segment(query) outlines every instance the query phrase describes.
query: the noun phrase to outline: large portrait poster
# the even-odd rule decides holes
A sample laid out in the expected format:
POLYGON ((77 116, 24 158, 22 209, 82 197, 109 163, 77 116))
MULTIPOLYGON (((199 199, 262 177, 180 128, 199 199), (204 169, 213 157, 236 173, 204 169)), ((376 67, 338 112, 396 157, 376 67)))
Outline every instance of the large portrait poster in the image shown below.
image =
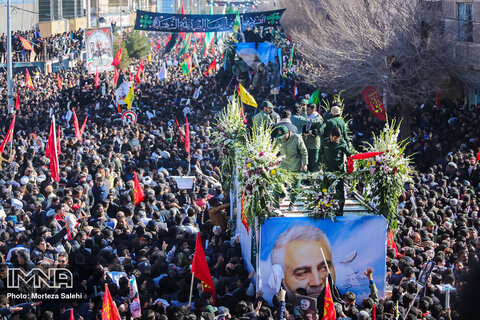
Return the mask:
POLYGON ((95 73, 98 67, 98 72, 108 71, 112 71, 113 69, 112 63, 114 58, 113 53, 113 47, 112 32, 110 27, 103 28, 86 29, 85 32, 86 45, 87 63, 88 73, 95 73))
POLYGON ((274 57, 278 55, 278 51, 275 45, 271 43, 236 43, 236 52, 244 61, 249 67, 253 67, 256 61, 263 62, 266 66, 270 62, 274 62, 276 58, 274 57))
POLYGON ((130 89, 130 87, 129 83, 130 82, 124 81, 117 87, 116 92, 116 100, 119 105, 124 105, 126 104, 125 101, 124 101, 130 89))
POLYGON ((280 265, 285 276, 284 283, 288 294, 292 295, 300 289, 305 294, 312 297, 317 297, 323 291, 325 279, 328 273, 320 248, 322 248, 330 271, 337 287, 343 295, 347 291, 353 291, 357 296, 357 302, 369 296, 370 291, 368 278, 363 274, 369 266, 375 269, 373 275, 380 297, 384 297, 386 265, 386 244, 387 222, 382 216, 353 215, 338 217, 337 223, 325 218, 316 220, 308 217, 281 217, 267 219, 261 227, 260 234, 260 251, 259 288, 264 294, 264 298, 270 302, 275 292, 272 288, 274 282, 271 278, 272 270, 272 265, 280 265))

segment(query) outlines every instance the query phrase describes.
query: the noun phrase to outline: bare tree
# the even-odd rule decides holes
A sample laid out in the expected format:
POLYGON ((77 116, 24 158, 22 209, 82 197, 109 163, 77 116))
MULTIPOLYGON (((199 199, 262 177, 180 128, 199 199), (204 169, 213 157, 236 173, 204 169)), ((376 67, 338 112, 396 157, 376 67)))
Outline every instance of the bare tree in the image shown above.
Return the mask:
POLYGON ((331 88, 343 89, 347 98, 360 97, 362 89, 368 86, 377 86, 388 102, 389 109, 398 108, 398 115, 405 117, 411 107, 432 98, 442 85, 455 79, 465 80, 466 71, 460 68, 454 57, 454 35, 445 30, 441 16, 441 9, 437 8, 435 3, 417 0, 287 0, 279 0, 287 9, 282 21, 287 33, 291 35, 302 57, 310 67, 298 70, 307 82, 324 85, 331 88))

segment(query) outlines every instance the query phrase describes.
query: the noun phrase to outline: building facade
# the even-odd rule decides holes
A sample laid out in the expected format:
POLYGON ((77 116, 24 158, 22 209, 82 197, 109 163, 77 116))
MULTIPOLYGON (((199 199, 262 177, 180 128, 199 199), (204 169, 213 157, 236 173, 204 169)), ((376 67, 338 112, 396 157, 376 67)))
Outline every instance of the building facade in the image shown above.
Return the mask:
MULTIPOLYGON (((458 59, 459 63, 466 64, 467 69, 472 73, 472 77, 480 80, 480 0, 465 0, 461 1, 455 0, 443 0, 443 13, 445 21, 445 29, 453 31, 456 38, 455 54, 458 59)), ((480 83, 475 86, 465 88, 465 96, 468 100, 468 104, 476 104, 480 103, 480 83)))

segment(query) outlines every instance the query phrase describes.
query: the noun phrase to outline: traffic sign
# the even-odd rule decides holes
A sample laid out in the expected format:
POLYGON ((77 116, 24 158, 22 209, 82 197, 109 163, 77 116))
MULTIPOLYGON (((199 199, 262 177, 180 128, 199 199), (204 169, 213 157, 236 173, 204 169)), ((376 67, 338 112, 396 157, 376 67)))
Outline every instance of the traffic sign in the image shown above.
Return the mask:
POLYGON ((125 125, 135 124, 137 121, 137 116, 135 112, 131 110, 127 110, 129 111, 125 111, 122 116, 122 120, 125 125))

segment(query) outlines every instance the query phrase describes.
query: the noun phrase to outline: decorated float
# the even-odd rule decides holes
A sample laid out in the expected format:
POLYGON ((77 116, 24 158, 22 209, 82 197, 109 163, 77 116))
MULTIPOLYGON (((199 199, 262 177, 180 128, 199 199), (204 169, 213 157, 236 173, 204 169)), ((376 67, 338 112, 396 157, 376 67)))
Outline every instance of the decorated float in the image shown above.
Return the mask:
POLYGON ((222 156, 223 169, 231 196, 231 217, 235 220, 236 234, 240 237, 243 259, 248 270, 256 270, 256 284, 269 302, 279 288, 278 277, 283 278, 287 291, 293 292, 300 287, 313 294, 320 290, 329 272, 341 294, 352 290, 360 301, 370 294, 368 278, 363 274, 367 268, 374 268, 374 279, 381 298, 385 295, 387 233, 394 232, 397 226, 398 199, 412 172, 410 157, 404 156, 405 142, 398 141, 399 125, 392 121, 386 121, 383 130, 373 138, 373 143, 364 145, 362 151, 346 159, 347 172, 326 172, 322 170, 312 173, 299 173, 301 179, 309 182, 302 185, 299 198, 294 204, 290 204, 286 195, 278 205, 273 193, 288 194, 294 174, 281 168, 282 159, 279 155, 279 147, 271 136, 272 128, 264 125, 247 130, 242 106, 236 96, 217 118, 215 140, 218 153, 222 156), (338 201, 335 197, 335 187, 341 179, 346 183, 348 191, 343 215, 338 215, 338 201))

